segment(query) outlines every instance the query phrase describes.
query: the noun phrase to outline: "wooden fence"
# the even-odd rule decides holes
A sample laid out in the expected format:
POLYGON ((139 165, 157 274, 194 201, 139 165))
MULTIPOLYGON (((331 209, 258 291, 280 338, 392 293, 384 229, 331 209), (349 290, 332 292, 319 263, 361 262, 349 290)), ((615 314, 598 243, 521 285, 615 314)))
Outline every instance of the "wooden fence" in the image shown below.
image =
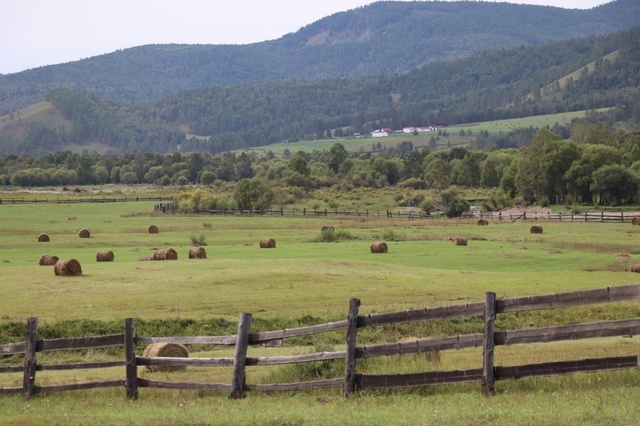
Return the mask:
MULTIPOLYGON (((221 215, 250 216, 254 215, 273 216, 289 216, 330 217, 347 216, 381 218, 388 218, 421 219, 432 220, 438 218, 446 219, 446 216, 439 215, 432 215, 419 211, 384 211, 356 210, 352 211, 335 209, 313 210, 304 208, 287 210, 283 208, 277 209, 255 210, 240 210, 226 209, 199 211, 180 210, 175 203, 170 203, 159 206, 158 210, 164 213, 188 213, 208 215, 221 215)), ((640 213, 608 212, 588 212, 576 214, 525 212, 518 214, 504 214, 500 212, 486 212, 478 210, 472 210, 462 215, 462 219, 488 219, 498 221, 508 221, 515 222, 519 220, 528 221, 611 222, 631 222, 635 219, 640 222, 640 213)))
POLYGON ((28 319, 26 341, 0 345, 0 355, 24 354, 23 366, 0 366, 0 373, 23 373, 23 385, 19 387, 0 387, 1 394, 21 393, 27 399, 37 392, 50 392, 124 386, 128 398, 136 399, 140 388, 211 390, 227 392, 234 398, 242 398, 248 390, 271 391, 286 391, 307 389, 342 388, 345 397, 358 390, 424 386, 460 382, 478 382, 482 384, 482 392, 488 396, 494 393, 495 381, 511 379, 640 368, 640 355, 623 356, 510 366, 494 366, 495 346, 619 336, 640 335, 640 318, 626 319, 517 330, 495 331, 496 314, 640 300, 640 284, 496 300, 495 292, 486 293, 485 301, 380 314, 358 315, 360 302, 357 298, 350 301, 348 317, 342 321, 290 329, 250 333, 252 314, 241 313, 237 334, 224 336, 162 337, 142 337, 136 335, 133 319, 125 318, 123 334, 94 337, 39 340, 37 335, 38 319, 28 319), (483 347, 482 366, 474 369, 415 373, 374 375, 357 373, 357 359, 459 349, 483 347), (414 341, 362 346, 357 346, 358 330, 367 327, 467 317, 484 316, 484 332, 480 333, 431 338, 421 338, 414 341), (246 366, 267 366, 344 359, 345 375, 337 378, 294 383, 246 384, 246 366), (252 358, 247 356, 249 346, 258 344, 338 330, 346 331, 346 350, 299 355, 252 358), (233 369, 231 383, 199 383, 156 381, 137 377, 138 366, 229 367, 233 369), (207 345, 235 345, 234 358, 206 358, 146 357, 135 355, 136 343, 169 343, 207 345), (103 368, 124 366, 124 379, 117 380, 59 385, 36 386, 36 372, 43 371, 103 368), (36 356, 38 352, 115 347, 124 347, 124 360, 52 365, 38 364, 36 356))
POLYGON ((632 222, 634 218, 640 221, 640 213, 634 212, 630 213, 620 212, 597 212, 571 213, 537 213, 539 212, 528 213, 524 212, 520 214, 502 214, 502 212, 486 212, 474 210, 470 212, 469 217, 489 219, 501 221, 502 220, 516 221, 519 220, 525 221, 529 220, 538 221, 547 221, 606 222, 632 222))
POLYGON ((173 202, 173 197, 166 197, 127 197, 115 198, 99 197, 59 199, 61 198, 53 199, 49 198, 45 199, 40 199, 34 198, 30 199, 20 198, 10 198, 0 199, 0 204, 64 204, 87 203, 105 203, 128 202, 148 201, 169 202, 173 202))

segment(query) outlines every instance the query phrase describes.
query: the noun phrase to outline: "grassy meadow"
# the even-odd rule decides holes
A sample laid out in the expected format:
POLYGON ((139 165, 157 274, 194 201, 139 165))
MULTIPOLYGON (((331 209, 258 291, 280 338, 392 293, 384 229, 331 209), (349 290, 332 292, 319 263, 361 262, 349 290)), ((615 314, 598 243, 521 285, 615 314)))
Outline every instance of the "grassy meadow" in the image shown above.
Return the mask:
MULTIPOLYGON (((304 152, 321 151, 329 150, 336 143, 340 143, 350 152, 358 152, 362 150, 366 152, 372 151, 372 144, 379 143, 387 148, 394 147, 404 141, 411 141, 415 147, 421 148, 429 146, 429 142, 432 137, 438 137, 437 145, 438 149, 445 149, 451 146, 467 146, 478 137, 481 131, 486 131, 490 135, 505 134, 520 128, 543 128, 547 126, 552 127, 556 124, 565 125, 575 118, 584 118, 588 111, 577 111, 555 114, 549 114, 502 120, 454 125, 444 127, 440 130, 447 132, 447 136, 438 136, 438 132, 422 132, 417 135, 401 133, 391 133, 388 137, 376 138, 368 136, 362 138, 324 139, 286 143, 279 143, 257 148, 250 148, 242 151, 256 151, 260 153, 271 151, 277 155, 282 155, 286 148, 293 154, 300 151, 304 152), (464 130, 465 134, 461 136, 460 131, 464 130)), ((597 110, 602 112, 608 108, 597 110)))
MULTIPOLYGON (((417 220, 353 217, 275 217, 167 215, 153 213, 153 201, 109 204, 1 204, 0 214, 0 344, 23 339, 17 330, 31 315, 39 318, 43 333, 57 337, 118 330, 126 317, 134 317, 139 335, 233 334, 240 312, 253 313, 253 331, 300 326, 345 319, 350 297, 362 299, 361 314, 482 301, 486 291, 495 291, 500 298, 638 283, 638 275, 626 272, 629 265, 640 260, 640 228, 627 223, 537 222, 544 227, 544 234, 529 234, 530 222, 495 221, 481 228, 471 220, 417 220), (37 265, 43 253, 79 260, 84 273, 79 277, 55 277, 52 267, 37 265), (178 261, 141 262, 137 259, 169 246, 178 252, 178 261), (207 259, 187 259, 192 237, 206 238, 207 259), (322 243, 320 228, 331 224, 344 239, 322 243), (375 240, 387 241, 389 253, 371 254, 368 246, 375 240), (113 250, 115 262, 95 262, 97 250, 113 250), (259 240, 268 237, 277 240, 276 249, 259 249, 259 240), (469 246, 453 246, 448 237, 467 237, 469 246), (90 229, 91 237, 83 240, 76 234, 80 228, 90 229), (52 239, 47 243, 37 243, 37 236, 45 231, 52 239), (148 234, 149 225, 159 226, 159 234, 148 234)), ((496 382, 497 396, 482 398, 479 384, 450 385, 416 389, 360 393, 345 401, 339 389, 268 394, 251 391, 244 401, 230 401, 223 393, 140 389, 139 401, 126 401, 124 388, 44 394, 25 402, 18 395, 0 396, 0 423, 5 424, 205 424, 301 425, 306 424, 558 424, 635 424, 640 387, 640 372, 634 371, 496 382)), ((637 338, 609 338, 496 348, 496 365, 501 365, 639 354, 637 338)), ((640 316, 638 302, 498 316, 497 330, 635 317, 640 316)), ((358 362, 359 372, 379 373, 476 368, 482 365, 481 349, 443 352, 437 364, 420 356, 378 358, 358 362)), ((482 320, 461 320, 368 329, 359 334, 359 345, 397 341, 401 339, 482 331, 482 320)), ((249 357, 299 354, 344 348, 344 333, 329 333, 316 339, 290 339, 280 348, 250 347, 249 357)), ((38 373, 37 385, 124 378, 123 368, 38 373)), ((292 366, 248 368, 248 384, 309 380, 319 373, 292 366)), ((139 369, 139 376, 158 380, 230 382, 228 369, 191 367, 185 371, 152 375, 139 369)), ((92 351, 82 354, 39 354, 40 363, 113 359, 113 351, 92 351)), ((193 347, 192 357, 230 357, 234 348, 193 347)), ((2 374, 0 386, 20 386, 21 374, 2 374)), ((324 365, 326 377, 342 376, 340 362, 324 365)), ((0 365, 20 364, 16 357, 0 360, 0 365)))

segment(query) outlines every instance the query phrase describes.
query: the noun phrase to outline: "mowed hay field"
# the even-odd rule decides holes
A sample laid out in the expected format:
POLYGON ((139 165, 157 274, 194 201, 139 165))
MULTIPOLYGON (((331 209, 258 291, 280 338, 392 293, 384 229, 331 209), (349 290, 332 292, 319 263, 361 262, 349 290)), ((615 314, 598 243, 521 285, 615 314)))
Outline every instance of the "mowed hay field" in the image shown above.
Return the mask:
MULTIPOLYGON (((361 298, 360 315, 484 300, 485 291, 495 291, 500 298, 640 283, 640 275, 627 272, 629 265, 640 261, 640 227, 628 223, 536 222, 544 228, 542 235, 528 232, 533 222, 490 221, 489 226, 478 227, 475 220, 413 220, 362 218, 195 216, 153 214, 153 202, 107 204, 0 205, 0 314, 2 323, 24 322, 31 316, 52 327, 61 322, 121 322, 126 316, 141 321, 182 321, 218 319, 234 323, 242 311, 254 314, 254 328, 260 328, 262 320, 285 327, 345 319, 350 297, 361 298), (83 275, 76 277, 55 276, 51 266, 38 266, 43 254, 79 260, 83 275), (179 260, 142 262, 137 259, 163 248, 174 248, 179 260), (207 259, 188 259, 192 236, 205 236, 207 259), (321 228, 327 224, 349 239, 320 243, 321 228), (111 262, 96 262, 97 251, 112 250, 116 258, 111 262), (370 246, 373 241, 386 241, 388 253, 371 253, 370 246), (258 245, 262 238, 274 238, 277 248, 261 249, 258 245), (452 237, 466 237, 468 246, 452 246, 452 237), (89 229, 91 238, 78 238, 78 229, 89 229), (37 242, 40 233, 48 233, 50 242, 37 242), (158 234, 148 234, 150 225, 158 226, 158 234)), ((483 399, 477 384, 440 386, 406 391, 365 392, 343 401, 340 389, 276 394, 251 393, 245 401, 227 401, 227 394, 141 389, 139 401, 126 401, 123 388, 42 395, 25 403, 17 396, 0 396, 0 419, 18 424, 46 421, 51 424, 85 423, 110 424, 398 424, 557 423, 633 424, 640 390, 640 374, 636 371, 497 382, 498 395, 483 399)), ((638 339, 615 338, 496 348, 496 365, 633 354, 640 353, 638 339)), ((524 327, 640 316, 639 303, 622 304, 515 315, 496 325, 524 327)), ((472 368, 481 366, 481 350, 444 352, 438 367, 418 357, 382 358, 361 363, 366 372, 472 368)), ((98 377, 123 378, 120 368, 73 373, 39 372, 38 384, 94 380, 98 377)), ((248 356, 269 356, 315 352, 313 344, 285 341, 283 348, 251 348, 248 356)), ((164 373, 174 381, 188 381, 194 376, 229 383, 229 372, 190 368, 185 372, 164 373)), ((276 368, 264 372, 248 369, 248 383, 295 380, 276 368)), ((423 332, 425 328, 398 327, 380 331, 386 338, 423 332)), ((199 348, 201 357, 233 356, 233 348, 199 348)), ((460 334, 479 324, 458 319, 442 326, 460 334)), ((0 386, 20 385, 22 378, 17 374, 6 381, 0 375, 0 386)), ((373 331, 363 334, 361 344, 383 340, 373 331)), ((337 351, 343 346, 339 338, 328 344, 337 351)), ((89 354, 98 359, 109 355, 89 354)))

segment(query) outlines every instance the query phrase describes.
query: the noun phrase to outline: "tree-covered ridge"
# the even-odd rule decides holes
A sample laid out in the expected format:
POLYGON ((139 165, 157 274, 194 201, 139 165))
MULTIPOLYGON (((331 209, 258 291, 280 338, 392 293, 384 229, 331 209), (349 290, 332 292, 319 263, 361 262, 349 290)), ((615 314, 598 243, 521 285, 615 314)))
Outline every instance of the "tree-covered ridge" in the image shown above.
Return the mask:
POLYGON ((246 45, 151 45, 136 47, 65 64, 43 67, 19 73, 0 76, 0 114, 8 113, 43 100, 48 92, 61 87, 91 92, 102 98, 123 101, 150 101, 185 89, 215 85, 226 86, 253 82, 326 79, 386 75, 403 72, 425 63, 470 56, 482 51, 545 43, 551 41, 617 31, 637 25, 640 14, 640 4, 633 0, 618 0, 589 10, 569 10, 560 8, 471 1, 451 2, 379 2, 324 18, 280 39, 246 45))
POLYGON ((174 152, 180 145, 182 152, 196 151, 213 153, 271 144, 276 142, 321 139, 369 132, 377 128, 456 124, 615 106, 607 119, 611 124, 622 121, 633 127, 640 123, 638 107, 640 80, 640 27, 619 33, 551 43, 547 45, 486 52, 470 58, 428 64, 404 74, 385 77, 256 83, 225 87, 215 86, 181 92, 153 103, 131 104, 107 101, 85 92, 62 89, 52 91, 48 98, 73 124, 73 128, 27 123, 26 138, 11 132, 19 120, 0 125, 0 153, 29 153, 38 155, 57 150, 66 143, 84 144, 98 142, 117 152, 174 152), (557 81, 577 70, 576 78, 566 78, 561 86, 557 81), (185 134, 196 134, 197 138, 186 138, 185 134))

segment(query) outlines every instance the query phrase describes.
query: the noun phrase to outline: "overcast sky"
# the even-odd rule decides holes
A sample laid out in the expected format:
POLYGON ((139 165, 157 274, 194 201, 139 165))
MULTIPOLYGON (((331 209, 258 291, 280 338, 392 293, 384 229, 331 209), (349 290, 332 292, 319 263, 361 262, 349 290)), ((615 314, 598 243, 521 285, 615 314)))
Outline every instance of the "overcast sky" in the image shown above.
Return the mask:
MULTIPOLYGON (((78 60, 126 48, 155 43, 219 44, 244 44, 275 39, 332 14, 370 4, 371 0, 171 0, 6 0, 0 10, 0 73, 7 74, 41 66, 78 60)), ((585 9, 610 2, 609 0, 512 0, 508 2, 585 9)))

